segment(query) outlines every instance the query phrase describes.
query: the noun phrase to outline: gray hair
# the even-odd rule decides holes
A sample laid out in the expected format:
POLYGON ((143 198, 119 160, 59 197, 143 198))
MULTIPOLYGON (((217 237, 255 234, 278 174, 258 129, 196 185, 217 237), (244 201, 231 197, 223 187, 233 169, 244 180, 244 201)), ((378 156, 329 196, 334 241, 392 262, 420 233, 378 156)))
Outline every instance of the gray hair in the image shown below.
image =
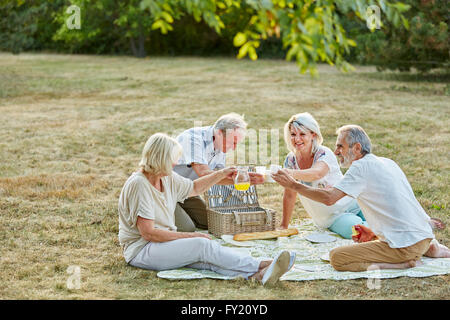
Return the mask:
POLYGON ((215 122, 214 127, 215 130, 221 130, 224 134, 227 130, 240 129, 244 131, 245 131, 247 127, 247 123, 244 121, 244 117, 236 113, 231 113, 223 115, 215 122))
POLYGON ((342 133, 347 133, 346 137, 346 141, 351 149, 355 143, 359 143, 361 146, 361 152, 363 155, 371 153, 371 141, 369 137, 362 127, 355 125, 348 125, 340 127, 336 132, 338 135, 342 133))

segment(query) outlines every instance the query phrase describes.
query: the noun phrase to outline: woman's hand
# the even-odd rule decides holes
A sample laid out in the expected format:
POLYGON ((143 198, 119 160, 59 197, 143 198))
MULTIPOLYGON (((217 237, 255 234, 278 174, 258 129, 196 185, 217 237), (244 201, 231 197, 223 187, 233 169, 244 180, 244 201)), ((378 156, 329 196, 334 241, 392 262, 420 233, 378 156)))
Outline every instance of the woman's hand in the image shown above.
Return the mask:
POLYGON ((297 184, 296 180, 292 177, 286 169, 281 169, 276 173, 272 173, 272 178, 279 184, 285 188, 293 189, 296 184, 297 184))
POLYGON ((264 175, 259 173, 251 172, 249 172, 250 181, 251 185, 263 184, 265 180, 264 175))
POLYGON ((200 237, 201 238, 206 238, 210 240, 212 240, 212 238, 209 234, 196 232, 191 232, 187 233, 184 234, 186 234, 188 238, 200 237))

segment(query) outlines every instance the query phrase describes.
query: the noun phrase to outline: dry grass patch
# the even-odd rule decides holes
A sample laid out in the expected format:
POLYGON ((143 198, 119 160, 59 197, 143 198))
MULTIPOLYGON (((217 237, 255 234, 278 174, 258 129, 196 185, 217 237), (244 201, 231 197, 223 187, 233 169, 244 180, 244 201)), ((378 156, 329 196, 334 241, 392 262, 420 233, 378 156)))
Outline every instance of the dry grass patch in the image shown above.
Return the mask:
MULTIPOLYGON (((449 299, 449 276, 420 279, 406 278, 382 280, 380 290, 368 290, 365 280, 337 281, 285 282, 274 288, 264 288, 257 284, 241 280, 225 281, 204 279, 197 281, 169 281, 157 278, 155 272, 132 268, 123 261, 117 237, 118 230, 117 201, 124 181, 136 169, 145 140, 155 132, 177 133, 199 121, 206 125, 212 124, 220 114, 234 111, 243 114, 252 129, 280 129, 280 158, 286 155, 281 129, 292 114, 307 111, 313 114, 320 124, 326 146, 334 148, 336 129, 343 124, 356 123, 364 127, 372 139, 375 154, 393 159, 403 168, 418 199, 429 215, 440 218, 450 226, 449 204, 450 196, 448 184, 450 172, 448 157, 450 141, 449 123, 448 76, 436 74, 423 79, 399 73, 377 73, 373 67, 358 67, 355 73, 342 74, 327 66, 319 66, 320 76, 317 80, 299 74, 295 64, 276 60, 251 61, 222 58, 158 58, 142 59, 77 55, 25 54, 13 55, 0 53, 0 197, 0 299, 306 299, 449 299), (73 265, 81 267, 81 289, 67 289, 67 268, 73 265)), ((257 187, 261 205, 282 212, 282 188, 273 183, 257 187)), ((298 199, 294 214, 295 224, 307 216, 298 199)), ((436 233, 437 239, 450 246, 448 229, 436 233)))
POLYGON ((43 174, 35 176, 24 176, 5 178, 0 178, 0 189, 3 196, 10 197, 18 197, 24 199, 37 201, 52 198, 67 200, 81 200, 95 196, 96 197, 101 194, 107 192, 108 182, 97 176, 93 175, 87 175, 77 176, 66 174, 55 174, 51 175, 43 174))

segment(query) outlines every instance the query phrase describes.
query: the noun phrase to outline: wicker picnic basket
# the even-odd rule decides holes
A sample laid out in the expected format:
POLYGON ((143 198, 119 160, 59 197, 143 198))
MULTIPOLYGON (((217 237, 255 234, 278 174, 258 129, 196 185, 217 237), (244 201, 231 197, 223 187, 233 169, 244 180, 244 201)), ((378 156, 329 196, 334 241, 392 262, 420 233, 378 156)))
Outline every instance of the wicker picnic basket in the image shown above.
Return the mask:
POLYGON ((255 186, 253 185, 246 191, 239 191, 235 189, 233 185, 214 185, 205 193, 205 197, 207 208, 208 231, 216 237, 220 237, 225 234, 229 235, 233 235, 238 233, 251 232, 270 231, 275 230, 278 225, 278 218, 275 210, 260 207, 255 186))

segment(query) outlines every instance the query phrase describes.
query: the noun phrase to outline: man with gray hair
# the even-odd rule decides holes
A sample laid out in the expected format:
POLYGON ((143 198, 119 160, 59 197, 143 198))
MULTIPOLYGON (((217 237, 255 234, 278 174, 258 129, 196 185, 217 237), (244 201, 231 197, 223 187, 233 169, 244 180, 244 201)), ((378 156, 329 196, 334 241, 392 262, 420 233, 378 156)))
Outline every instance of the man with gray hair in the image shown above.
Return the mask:
POLYGON ((330 263, 337 271, 365 271, 371 269, 402 269, 421 265, 420 258, 424 256, 438 258, 443 257, 450 258, 450 250, 436 241, 431 226, 436 224, 425 212, 415 197, 412 189, 405 175, 398 165, 392 160, 372 154, 370 138, 360 126, 354 125, 346 125, 337 130, 337 139, 335 153, 342 167, 349 168, 342 179, 332 187, 327 189, 312 188, 299 183, 282 170, 272 177, 283 187, 292 189, 304 196, 327 205, 332 205, 342 198, 347 195, 356 199, 371 229, 358 224, 359 234, 352 237, 357 244, 335 248, 330 253, 330 263))
MULTIPOLYGON (((174 168, 173 171, 186 178, 193 180, 211 173, 215 170, 224 168, 226 163, 226 153, 235 150, 237 145, 244 139, 246 132, 247 124, 242 116, 235 113, 230 113, 221 116, 212 126, 196 127, 186 130, 179 135, 176 138, 183 148, 183 153, 181 158, 174 168)), ((207 229, 207 213, 205 201, 199 196, 187 198, 183 203, 178 203, 175 213, 175 222, 179 230, 190 232, 195 231, 196 227, 202 229, 207 229)), ((263 174, 249 173, 251 184, 260 184, 264 182, 263 174)), ((228 178, 219 182, 218 184, 228 185, 234 183, 232 179, 228 178)))

